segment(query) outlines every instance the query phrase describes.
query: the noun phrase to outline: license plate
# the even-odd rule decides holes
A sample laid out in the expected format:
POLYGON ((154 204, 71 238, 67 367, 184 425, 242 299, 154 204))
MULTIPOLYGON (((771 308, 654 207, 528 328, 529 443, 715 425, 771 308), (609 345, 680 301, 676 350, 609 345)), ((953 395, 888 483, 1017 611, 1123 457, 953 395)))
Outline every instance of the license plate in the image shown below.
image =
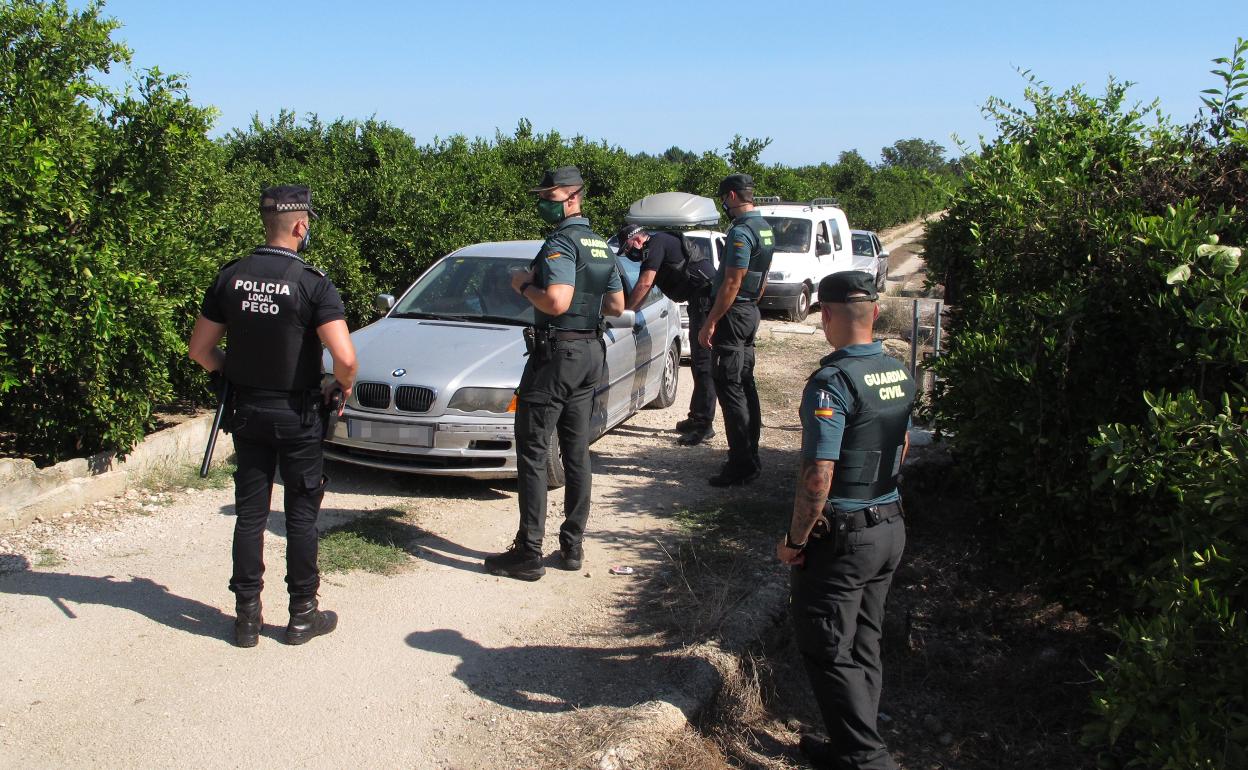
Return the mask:
POLYGON ((382 443, 412 446, 428 447, 432 445, 433 426, 410 425, 366 420, 348 419, 348 438, 366 440, 382 443))

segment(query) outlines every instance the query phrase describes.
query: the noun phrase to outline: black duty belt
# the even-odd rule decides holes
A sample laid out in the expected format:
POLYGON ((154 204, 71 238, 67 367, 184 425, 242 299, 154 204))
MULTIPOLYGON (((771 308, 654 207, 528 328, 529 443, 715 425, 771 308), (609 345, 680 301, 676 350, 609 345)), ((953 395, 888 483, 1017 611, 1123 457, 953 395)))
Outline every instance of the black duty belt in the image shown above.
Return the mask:
POLYGON ((596 339, 600 337, 600 332, 597 330, 564 330, 552 328, 549 330, 550 338, 557 341, 570 341, 577 340, 596 339))
MULTIPOLYGON (((855 531, 891 522, 904 514, 900 502, 892 502, 867 507, 853 512, 838 513, 830 512, 833 517, 844 520, 847 531, 855 531)), ((833 526, 829 518, 830 508, 825 506, 825 513, 818 518, 813 528, 810 536, 815 539, 819 539, 832 533, 833 526)))
POLYGON ((234 386, 233 391, 234 402, 258 406, 289 407, 296 410, 302 409, 310 393, 319 392, 312 390, 283 391, 249 388, 234 386))

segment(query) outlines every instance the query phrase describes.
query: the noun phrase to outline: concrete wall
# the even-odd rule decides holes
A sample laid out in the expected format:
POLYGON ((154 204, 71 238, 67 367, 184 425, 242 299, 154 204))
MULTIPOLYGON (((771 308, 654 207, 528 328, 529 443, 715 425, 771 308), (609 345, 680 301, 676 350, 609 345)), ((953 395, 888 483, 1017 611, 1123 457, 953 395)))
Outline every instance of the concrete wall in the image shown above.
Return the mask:
MULTIPOLYGON (((199 466, 214 414, 208 413, 148 436, 121 462, 110 452, 66 461, 40 470, 28 459, 0 458, 0 532, 12 531, 32 522, 37 517, 48 518, 125 492, 129 487, 139 486, 153 473, 168 472, 190 465, 199 466)), ((214 465, 220 464, 234 453, 231 436, 220 433, 214 454, 214 465)))

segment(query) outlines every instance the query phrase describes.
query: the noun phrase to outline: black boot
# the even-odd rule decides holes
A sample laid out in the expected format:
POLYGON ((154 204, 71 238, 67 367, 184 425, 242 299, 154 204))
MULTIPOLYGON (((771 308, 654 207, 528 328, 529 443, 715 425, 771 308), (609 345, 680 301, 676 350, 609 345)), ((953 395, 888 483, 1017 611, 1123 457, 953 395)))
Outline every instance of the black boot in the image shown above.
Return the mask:
POLYGON ((335 612, 319 610, 316 596, 310 599, 290 600, 290 618, 286 631, 286 643, 292 645, 299 645, 305 643, 314 637, 330 633, 336 628, 337 618, 335 612))
POLYGON ((257 645, 260 631, 263 623, 261 613, 261 602, 259 596, 246 600, 236 599, 235 641, 236 647, 249 648, 257 645))
POLYGON ((518 540, 511 545, 507 551, 489 556, 484 559, 484 565, 487 572, 492 575, 509 577, 525 581, 537 581, 545 574, 541 554, 530 554, 518 540))
POLYGON ((569 571, 576 571, 582 568, 584 555, 582 545, 579 544, 566 548, 561 547, 560 556, 560 568, 569 571))
POLYGON ((704 427, 696 427, 678 437, 677 443, 682 446, 694 446, 713 438, 716 434, 712 426, 706 426, 704 427))

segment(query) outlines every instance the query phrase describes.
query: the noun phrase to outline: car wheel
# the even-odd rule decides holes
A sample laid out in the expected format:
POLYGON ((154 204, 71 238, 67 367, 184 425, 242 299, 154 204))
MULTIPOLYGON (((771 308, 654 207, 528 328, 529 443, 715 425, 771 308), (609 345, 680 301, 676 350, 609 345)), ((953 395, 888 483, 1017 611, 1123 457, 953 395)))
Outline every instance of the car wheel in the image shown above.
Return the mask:
POLYGON ((656 398, 647 406, 660 409, 669 407, 675 402, 679 383, 679 375, 680 347, 679 342, 673 341, 665 357, 663 373, 661 377, 659 393, 656 398))
POLYGON ((887 262, 882 262, 877 267, 876 281, 875 281, 877 292, 882 295, 886 293, 887 275, 887 262))
POLYGON ((548 489, 557 489, 562 487, 566 484, 565 473, 558 439, 557 430, 552 430, 549 440, 548 448, 547 485, 548 489))
POLYGON ((800 322, 805 320, 809 313, 811 294, 809 286, 804 285, 801 291, 795 300, 794 306, 786 312, 786 316, 788 320, 795 322, 800 322))

